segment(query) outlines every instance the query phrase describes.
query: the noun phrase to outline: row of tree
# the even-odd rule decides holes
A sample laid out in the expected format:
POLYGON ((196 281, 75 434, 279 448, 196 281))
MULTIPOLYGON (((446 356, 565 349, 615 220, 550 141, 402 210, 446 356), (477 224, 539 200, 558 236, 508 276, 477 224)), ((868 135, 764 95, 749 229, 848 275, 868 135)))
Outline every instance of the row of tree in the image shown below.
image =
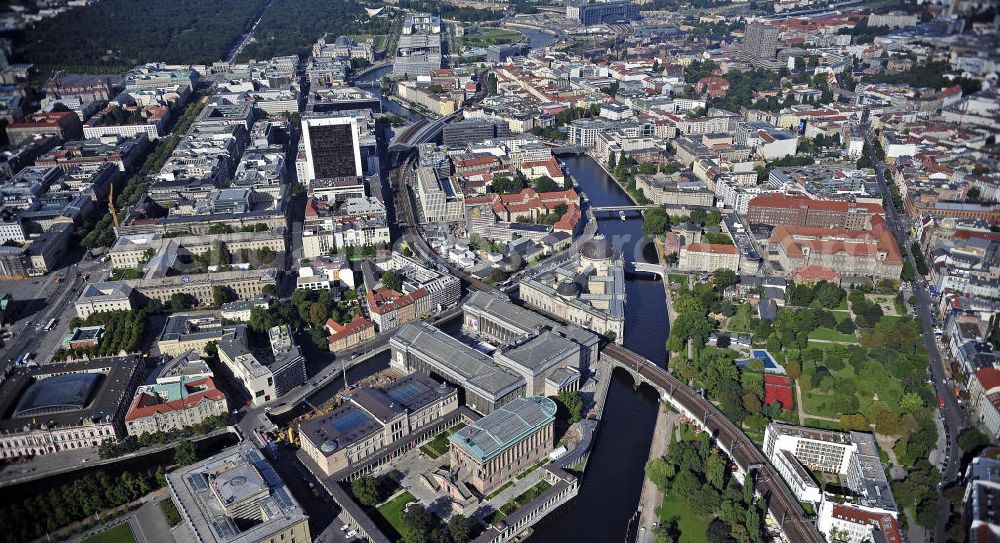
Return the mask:
POLYGON ((104 326, 103 335, 96 346, 82 348, 73 350, 60 348, 53 354, 53 360, 62 361, 67 359, 80 358, 85 355, 91 357, 114 356, 121 352, 130 353, 138 352, 139 344, 144 333, 148 315, 145 310, 137 311, 115 311, 94 313, 83 319, 76 317, 72 318, 69 323, 69 328, 74 329, 83 326, 104 326))

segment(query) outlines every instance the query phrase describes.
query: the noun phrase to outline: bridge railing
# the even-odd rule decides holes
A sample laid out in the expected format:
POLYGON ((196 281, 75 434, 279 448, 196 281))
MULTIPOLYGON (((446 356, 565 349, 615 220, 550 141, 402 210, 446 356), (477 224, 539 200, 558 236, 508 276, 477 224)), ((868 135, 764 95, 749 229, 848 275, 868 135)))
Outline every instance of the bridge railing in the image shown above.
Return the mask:
POLYGON ((805 518, 804 510, 785 482, 754 443, 710 401, 702 397, 661 367, 635 353, 615 344, 610 344, 601 352, 612 360, 612 365, 625 369, 632 374, 637 383, 644 382, 659 390, 664 401, 668 402, 712 435, 716 443, 733 461, 741 474, 755 470, 760 473, 758 488, 760 494, 767 497, 768 510, 779 523, 781 529, 792 542, 821 543, 824 539, 814 525, 805 518))

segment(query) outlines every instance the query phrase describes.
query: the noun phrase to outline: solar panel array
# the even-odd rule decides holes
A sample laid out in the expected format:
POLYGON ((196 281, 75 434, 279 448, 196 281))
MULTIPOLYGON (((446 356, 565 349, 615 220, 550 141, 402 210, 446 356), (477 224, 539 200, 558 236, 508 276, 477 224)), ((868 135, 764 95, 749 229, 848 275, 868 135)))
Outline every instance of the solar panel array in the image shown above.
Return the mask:
POLYGON ((188 476, 188 480, 191 486, 195 492, 205 491, 208 487, 206 479, 202 473, 194 473, 188 476))
POLYGON ((338 433, 347 433, 364 424, 370 420, 369 416, 356 408, 331 421, 331 424, 338 433))
POLYGON ((274 497, 283 508, 287 508, 291 507, 295 504, 288 495, 286 491, 285 487, 279 487, 273 494, 274 497))
POLYGON ((412 382, 403 383, 388 390, 386 392, 392 399, 404 405, 409 405, 415 399, 426 393, 426 387, 419 383, 410 381, 412 382))

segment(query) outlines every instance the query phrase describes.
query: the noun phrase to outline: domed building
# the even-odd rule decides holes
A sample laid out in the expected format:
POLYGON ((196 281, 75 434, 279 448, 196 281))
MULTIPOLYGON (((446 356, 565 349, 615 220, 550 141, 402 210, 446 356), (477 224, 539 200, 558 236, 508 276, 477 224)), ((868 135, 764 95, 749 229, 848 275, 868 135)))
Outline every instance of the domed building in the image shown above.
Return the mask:
POLYGON ((520 297, 530 305, 621 343, 624 336, 624 307, 626 298, 623 262, 621 255, 607 238, 599 235, 581 245, 579 253, 557 267, 544 269, 535 275, 521 280, 520 285, 520 297))

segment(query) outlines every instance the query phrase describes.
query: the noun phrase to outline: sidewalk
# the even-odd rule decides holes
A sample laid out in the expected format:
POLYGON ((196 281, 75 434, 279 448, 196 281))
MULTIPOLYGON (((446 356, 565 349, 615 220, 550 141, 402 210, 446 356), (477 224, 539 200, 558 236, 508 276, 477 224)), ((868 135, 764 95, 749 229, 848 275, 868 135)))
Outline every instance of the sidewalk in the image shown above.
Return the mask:
MULTIPOLYGON (((647 478, 644 478, 639 504, 641 511, 639 527, 646 528, 643 538, 646 539, 655 540, 652 536, 653 526, 658 520, 657 510, 662 500, 662 493, 658 487, 647 478)), ((671 435, 680 418, 679 414, 672 411, 668 411, 660 404, 649 455, 650 460, 664 455, 671 435)))

